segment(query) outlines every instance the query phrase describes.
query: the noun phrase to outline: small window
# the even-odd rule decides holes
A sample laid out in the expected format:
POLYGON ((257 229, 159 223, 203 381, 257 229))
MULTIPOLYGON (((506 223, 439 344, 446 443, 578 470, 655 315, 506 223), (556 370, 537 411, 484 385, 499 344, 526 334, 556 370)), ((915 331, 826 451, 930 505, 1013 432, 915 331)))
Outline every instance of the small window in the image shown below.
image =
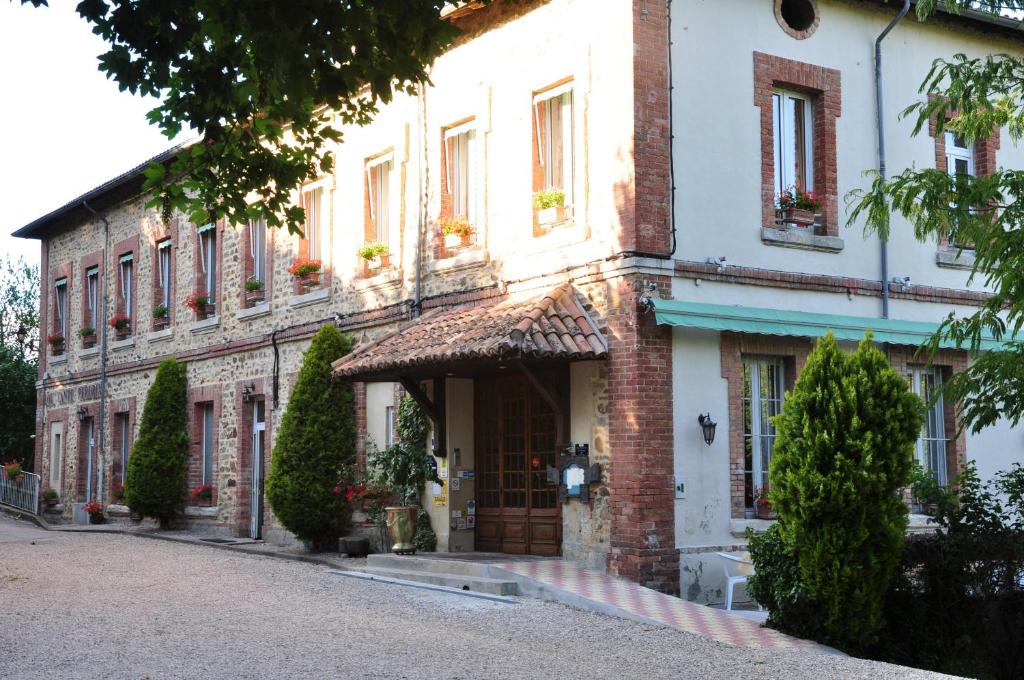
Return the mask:
POLYGON ((98 267, 91 267, 86 272, 86 312, 87 316, 85 326, 95 328, 98 326, 99 311, 99 296, 98 298, 99 281, 98 277, 99 273, 98 267))
POLYGON ((63 430, 63 422, 58 421, 51 424, 51 441, 50 456, 49 485, 51 489, 58 490, 58 493, 63 493, 60 489, 61 477, 63 462, 62 448, 63 430))
POLYGON ((200 408, 202 423, 202 484, 213 484, 214 474, 214 465, 216 454, 214 447, 215 420, 214 413, 213 403, 203 403, 200 408))
POLYGON ((249 235, 249 250, 250 278, 262 282, 265 288, 267 277, 267 229, 265 219, 261 218, 257 220, 251 220, 248 225, 249 235))
POLYGON ((534 101, 538 157, 543 171, 543 180, 540 189, 546 191, 556 190, 564 193, 564 206, 571 206, 573 202, 574 174, 573 105, 573 94, 570 83, 537 95, 534 101))
POLYGON ((928 406, 921 434, 916 443, 916 457, 921 466, 934 474, 941 485, 946 485, 947 481, 946 453, 947 443, 945 428, 945 412, 942 394, 942 376, 941 369, 936 367, 912 367, 910 378, 913 390, 928 406), (935 403, 929 404, 934 397, 935 403))
POLYGON ((121 311, 127 318, 131 319, 133 315, 133 264, 133 254, 129 253, 121 256, 119 260, 119 280, 121 311))
POLYGON ((813 106, 811 98, 807 94, 778 90, 773 93, 773 129, 775 176, 775 191, 777 195, 788 189, 795 187, 807 192, 815 191, 815 180, 813 172, 813 106))
POLYGON ((130 452, 130 440, 131 434, 130 432, 129 413, 118 413, 116 416, 115 428, 117 433, 119 446, 118 450, 120 466, 119 468, 120 472, 118 482, 123 484, 126 474, 129 454, 130 452))
POLYGON ((475 131, 470 124, 449 129, 445 132, 446 154, 446 177, 448 190, 451 200, 452 217, 464 219, 475 227, 476 220, 476 191, 474 173, 475 167, 475 131))
POLYGON ((745 496, 745 508, 754 508, 754 494, 767 486, 769 466, 777 432, 771 418, 781 413, 784 391, 784 367, 782 358, 743 356, 742 413, 744 432, 745 496))
POLYGON ((367 166, 367 183, 369 194, 368 199, 373 241, 385 244, 389 243, 391 216, 391 202, 392 159, 390 155, 386 155, 370 162, 367 166))
POLYGON ((811 0, 775 0, 775 13, 776 19, 781 28, 789 35, 797 39, 805 39, 815 32, 820 20, 815 1, 811 0))
POLYGON ((385 406, 385 449, 389 448, 395 444, 396 425, 395 418, 395 410, 394 406, 385 406))
POLYGON ((303 230, 303 248, 305 252, 299 255, 311 259, 322 260, 324 223, 322 206, 323 190, 320 186, 305 189, 302 194, 302 206, 305 212, 305 222, 303 230))
POLYGON ((68 313, 67 300, 68 291, 66 278, 61 278, 55 282, 54 287, 55 296, 54 299, 55 318, 54 323, 54 332, 66 338, 67 336, 67 317, 68 313))
POLYGON ((198 228, 199 262, 199 282, 207 296, 210 304, 215 303, 217 292, 217 245, 216 229, 214 224, 208 224, 198 228))
POLYGON ((172 252, 170 239, 166 239, 158 243, 157 248, 157 258, 156 258, 158 287, 157 296, 158 304, 167 307, 170 311, 171 303, 170 297, 171 293, 171 258, 172 252))

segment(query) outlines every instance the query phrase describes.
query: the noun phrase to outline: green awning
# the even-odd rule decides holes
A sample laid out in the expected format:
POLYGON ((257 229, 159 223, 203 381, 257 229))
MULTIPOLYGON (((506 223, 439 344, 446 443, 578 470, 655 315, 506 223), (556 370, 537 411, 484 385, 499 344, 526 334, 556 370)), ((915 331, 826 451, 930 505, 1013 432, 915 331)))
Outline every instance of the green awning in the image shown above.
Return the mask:
MULTIPOLYGON (((808 312, 712 304, 677 300, 654 299, 654 304, 657 324, 709 330, 756 334, 819 338, 830 332, 839 340, 860 341, 868 330, 872 331, 875 342, 903 345, 920 346, 938 329, 937 323, 814 313, 808 312)), ((1001 349, 1005 343, 988 336, 981 343, 981 350, 1001 349)), ((940 347, 958 349, 957 345, 951 341, 943 341, 940 347)))

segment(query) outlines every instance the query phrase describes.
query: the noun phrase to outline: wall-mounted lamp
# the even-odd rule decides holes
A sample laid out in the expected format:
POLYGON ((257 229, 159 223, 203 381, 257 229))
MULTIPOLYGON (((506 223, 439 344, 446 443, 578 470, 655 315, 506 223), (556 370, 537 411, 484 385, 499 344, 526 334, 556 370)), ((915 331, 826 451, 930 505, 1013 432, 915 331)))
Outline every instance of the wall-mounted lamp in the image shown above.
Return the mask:
POLYGON ((714 442, 717 423, 711 419, 710 413, 700 414, 697 420, 700 425, 705 443, 709 446, 714 442))
POLYGON ((20 323, 15 335, 18 345, 30 352, 35 352, 38 348, 37 342, 34 339, 30 340, 28 330, 23 323, 20 323))
POLYGON ((87 409, 83 406, 77 410, 77 418, 80 423, 82 423, 89 417, 89 413, 87 409))
POLYGON ((255 390, 255 385, 253 381, 250 384, 243 386, 242 395, 242 402, 248 404, 255 390))

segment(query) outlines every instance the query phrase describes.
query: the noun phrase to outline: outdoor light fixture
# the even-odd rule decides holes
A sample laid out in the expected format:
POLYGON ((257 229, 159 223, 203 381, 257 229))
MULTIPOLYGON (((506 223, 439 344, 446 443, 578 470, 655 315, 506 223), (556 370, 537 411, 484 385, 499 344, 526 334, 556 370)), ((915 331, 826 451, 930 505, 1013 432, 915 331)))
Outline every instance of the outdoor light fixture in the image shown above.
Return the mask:
POLYGON ((243 386, 242 395, 242 403, 249 403, 252 395, 255 390, 255 385, 253 381, 248 385, 243 386))
POLYGON ((23 323, 20 323, 16 335, 16 339, 19 345, 24 349, 26 349, 31 352, 37 349, 36 341, 28 339, 29 332, 23 323), (27 347, 25 346, 27 341, 27 347))
POLYGON ((89 414, 88 410, 84 406, 77 409, 77 418, 80 423, 82 423, 88 418, 89 414))
POLYGON ((714 441, 717 423, 711 419, 710 413, 708 413, 699 415, 697 420, 702 430, 704 441, 709 447, 714 441))

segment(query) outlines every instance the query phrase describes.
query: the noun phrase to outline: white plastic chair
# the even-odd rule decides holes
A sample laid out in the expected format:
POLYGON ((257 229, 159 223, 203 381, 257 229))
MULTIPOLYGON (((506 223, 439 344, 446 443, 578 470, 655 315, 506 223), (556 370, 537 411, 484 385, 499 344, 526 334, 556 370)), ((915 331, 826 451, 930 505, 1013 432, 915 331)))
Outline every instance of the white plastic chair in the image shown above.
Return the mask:
POLYGON ((735 585, 740 584, 747 584, 749 576, 755 574, 753 564, 750 560, 749 553, 744 552, 739 555, 719 552, 718 555, 724 559, 723 566, 727 581, 726 604, 726 610, 731 612, 733 602, 735 585))

